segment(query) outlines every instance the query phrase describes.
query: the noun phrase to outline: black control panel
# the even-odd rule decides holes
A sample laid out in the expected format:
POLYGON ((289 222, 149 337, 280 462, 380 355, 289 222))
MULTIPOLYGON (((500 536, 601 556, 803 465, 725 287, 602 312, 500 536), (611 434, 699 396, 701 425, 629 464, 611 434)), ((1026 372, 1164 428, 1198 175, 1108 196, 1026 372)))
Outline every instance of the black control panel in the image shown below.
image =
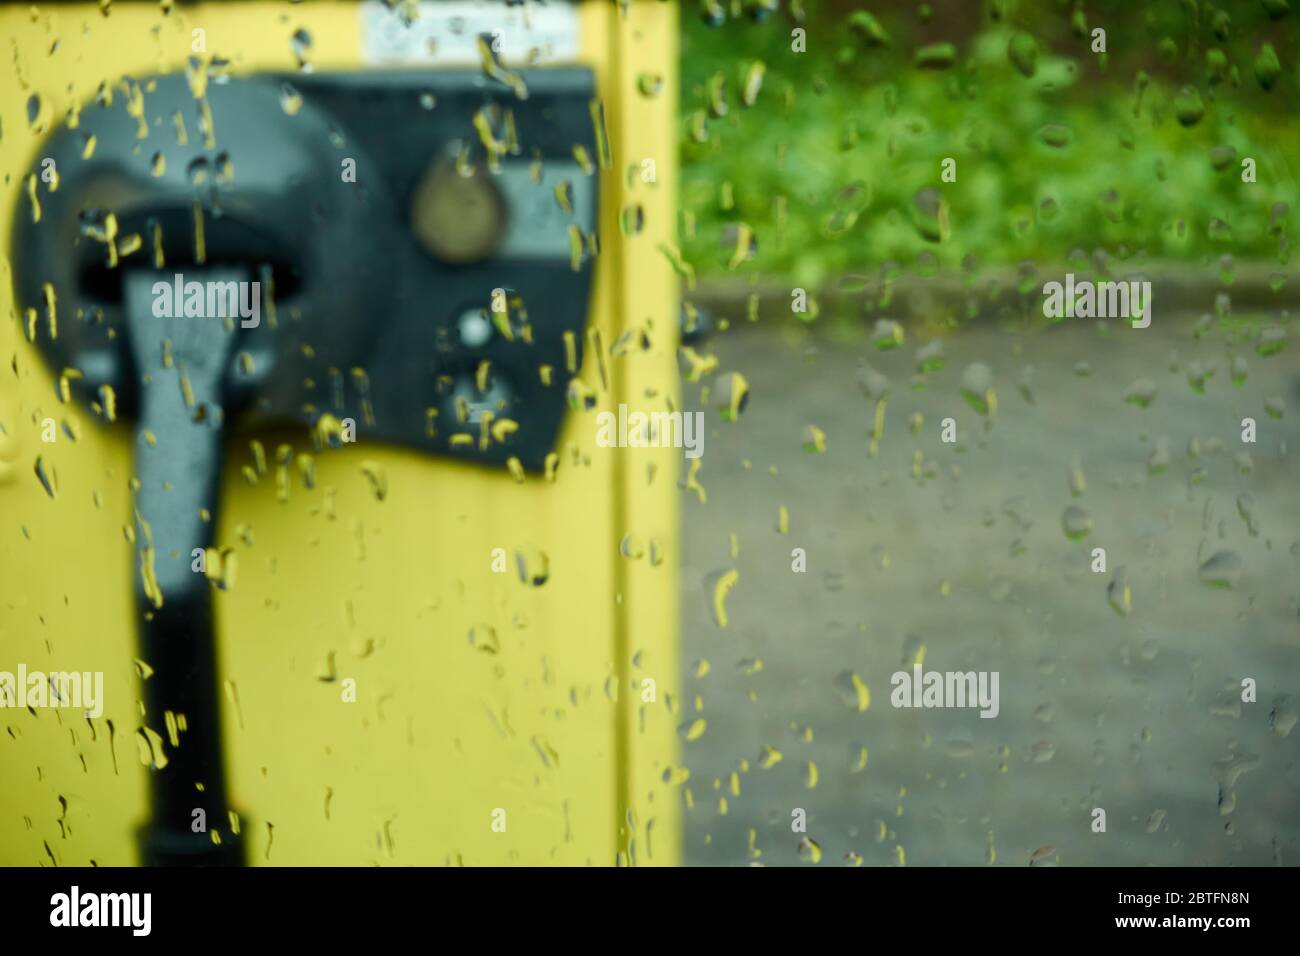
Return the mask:
POLYGON ((352 420, 357 434, 493 464, 517 458, 526 470, 539 470, 553 449, 566 409, 566 387, 581 357, 596 246, 598 151, 594 76, 585 67, 521 70, 516 88, 472 70, 433 70, 209 78, 201 100, 184 74, 127 82, 129 89, 82 108, 78 126, 56 129, 32 167, 52 158, 60 175, 57 191, 38 190, 40 217, 24 214, 15 228, 14 257, 20 317, 30 324, 55 373, 75 367, 73 386, 92 402, 111 386, 122 414, 132 414, 140 377, 124 341, 125 275, 143 270, 170 284, 177 275, 242 274, 259 285, 260 322, 233 324, 238 340, 226 381, 227 412, 252 425, 352 420))

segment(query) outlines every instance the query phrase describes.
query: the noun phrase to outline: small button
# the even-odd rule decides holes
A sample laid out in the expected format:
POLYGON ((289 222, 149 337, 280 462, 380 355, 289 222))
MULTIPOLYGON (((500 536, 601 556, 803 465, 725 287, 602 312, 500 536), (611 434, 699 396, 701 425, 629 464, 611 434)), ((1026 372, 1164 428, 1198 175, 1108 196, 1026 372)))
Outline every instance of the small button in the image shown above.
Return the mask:
POLYGON ((458 427, 469 425, 477 426, 483 418, 484 414, 490 412, 494 418, 504 417, 510 408, 514 398, 513 389, 503 380, 495 376, 490 377, 486 392, 479 392, 472 376, 462 375, 457 378, 448 401, 448 421, 455 422, 458 427), (463 401, 468 413, 468 421, 464 423, 459 422, 456 415, 458 400, 463 401))
POLYGON ((493 326, 483 309, 470 309, 463 313, 458 322, 458 330, 461 343, 467 348, 475 349, 483 347, 491 338, 493 333, 493 326))

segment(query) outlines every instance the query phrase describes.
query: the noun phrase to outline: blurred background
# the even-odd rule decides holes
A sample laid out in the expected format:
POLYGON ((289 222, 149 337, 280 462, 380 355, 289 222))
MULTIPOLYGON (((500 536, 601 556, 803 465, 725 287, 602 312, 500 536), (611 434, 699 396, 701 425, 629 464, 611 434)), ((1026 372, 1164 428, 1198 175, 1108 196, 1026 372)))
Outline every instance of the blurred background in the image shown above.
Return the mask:
POLYGON ((183 851, 272 865, 1294 865, 1300 858, 1300 287, 1294 255, 1300 164, 1300 11, 1295 0, 584 1, 576 3, 106 1, 0 5, 10 64, 0 87, 0 234, 0 672, 24 663, 106 673, 104 719, 33 708, 0 714, 0 864, 121 866, 143 858, 135 829, 148 818, 171 827, 183 851), (272 281, 265 324, 230 346, 230 392, 196 405, 191 387, 157 326, 129 326, 122 273, 204 266, 206 234, 217 265, 272 281), (601 446, 595 415, 619 407, 704 413, 703 453, 601 446), (999 674, 998 712, 893 707, 891 677, 914 669, 999 674), (1045 285, 1074 280, 1150 282, 1152 322, 1044 316, 1045 285), (156 561, 204 613, 171 615, 172 636, 212 639, 198 666, 161 662, 141 640, 164 606, 141 601, 156 561), (182 417, 155 432, 139 422, 146 360, 182 417), (199 478, 141 471, 218 427, 199 478), (211 810, 211 828, 190 839, 190 801, 211 810), (213 564, 187 577, 194 540, 213 564), (358 443, 341 439, 344 415, 361 422, 358 443), (205 730, 210 760, 185 764, 205 730))
POLYGON ((715 409, 699 486, 685 494, 684 647, 690 720, 684 723, 687 862, 865 865, 1295 865, 1300 833, 1296 722, 1300 669, 1300 432, 1293 238, 1300 142, 1296 11, 1281 2, 996 2, 707 4, 683 10, 681 262, 685 295, 718 329, 685 365, 687 399, 715 409), (1140 276, 1152 282, 1153 324, 1043 316, 1043 285, 1068 273, 1092 281, 1140 276), (890 675, 920 660, 926 670, 1001 672, 1001 714, 892 708, 890 675), (718 577, 734 570, 723 628, 714 609, 718 577), (748 390, 742 413, 730 415, 738 375, 748 390), (939 440, 945 418, 956 422, 956 444, 939 440), (1243 703, 1243 679, 1257 681, 1258 700, 1243 703), (806 551, 807 572, 792 571, 794 548, 806 551), (1257 442, 1242 442, 1245 418, 1257 423, 1257 442), (1093 832, 1094 809, 1106 810, 1106 833, 1093 832), (1092 569, 1096 547, 1106 549, 1106 571, 1092 569), (797 289, 814 305, 796 313, 797 289))

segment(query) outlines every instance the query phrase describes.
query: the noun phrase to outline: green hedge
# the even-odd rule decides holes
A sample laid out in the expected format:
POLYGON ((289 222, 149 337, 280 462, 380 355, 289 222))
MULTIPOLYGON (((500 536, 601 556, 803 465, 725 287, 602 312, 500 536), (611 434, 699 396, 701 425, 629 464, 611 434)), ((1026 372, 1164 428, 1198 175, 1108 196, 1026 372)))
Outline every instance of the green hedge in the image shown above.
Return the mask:
POLYGON ((682 252, 698 274, 781 277, 806 286, 840 273, 872 273, 891 260, 907 270, 1066 260, 1076 251, 1205 262, 1223 255, 1285 262, 1300 170, 1296 11, 1271 18, 1263 3, 1235 2, 1226 25, 1216 8, 1186 0, 1119 4, 1001 3, 947 19, 939 3, 927 23, 923 4, 865 8, 828 5, 802 15, 784 8, 758 23, 733 3, 723 24, 711 28, 689 0, 684 11, 682 123, 683 193, 682 252), (1091 52, 1091 29, 1106 28, 1107 55, 1091 52), (1257 183, 1243 183, 1241 159, 1255 159, 1257 183), (956 182, 941 182, 941 161, 956 160, 956 182), (803 28, 807 52, 792 51, 794 29, 803 28))

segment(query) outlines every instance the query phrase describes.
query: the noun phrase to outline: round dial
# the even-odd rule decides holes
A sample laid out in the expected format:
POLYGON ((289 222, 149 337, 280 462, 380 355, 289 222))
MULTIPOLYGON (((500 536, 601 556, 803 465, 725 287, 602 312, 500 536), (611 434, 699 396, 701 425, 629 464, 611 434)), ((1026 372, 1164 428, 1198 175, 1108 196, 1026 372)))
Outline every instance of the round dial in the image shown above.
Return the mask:
POLYGON ((485 260, 496 250, 505 232, 506 210, 501 194, 484 169, 475 167, 471 176, 462 175, 453 162, 438 161, 431 165, 414 192, 411 211, 413 232, 422 246, 438 259, 451 264, 466 264, 485 260))

